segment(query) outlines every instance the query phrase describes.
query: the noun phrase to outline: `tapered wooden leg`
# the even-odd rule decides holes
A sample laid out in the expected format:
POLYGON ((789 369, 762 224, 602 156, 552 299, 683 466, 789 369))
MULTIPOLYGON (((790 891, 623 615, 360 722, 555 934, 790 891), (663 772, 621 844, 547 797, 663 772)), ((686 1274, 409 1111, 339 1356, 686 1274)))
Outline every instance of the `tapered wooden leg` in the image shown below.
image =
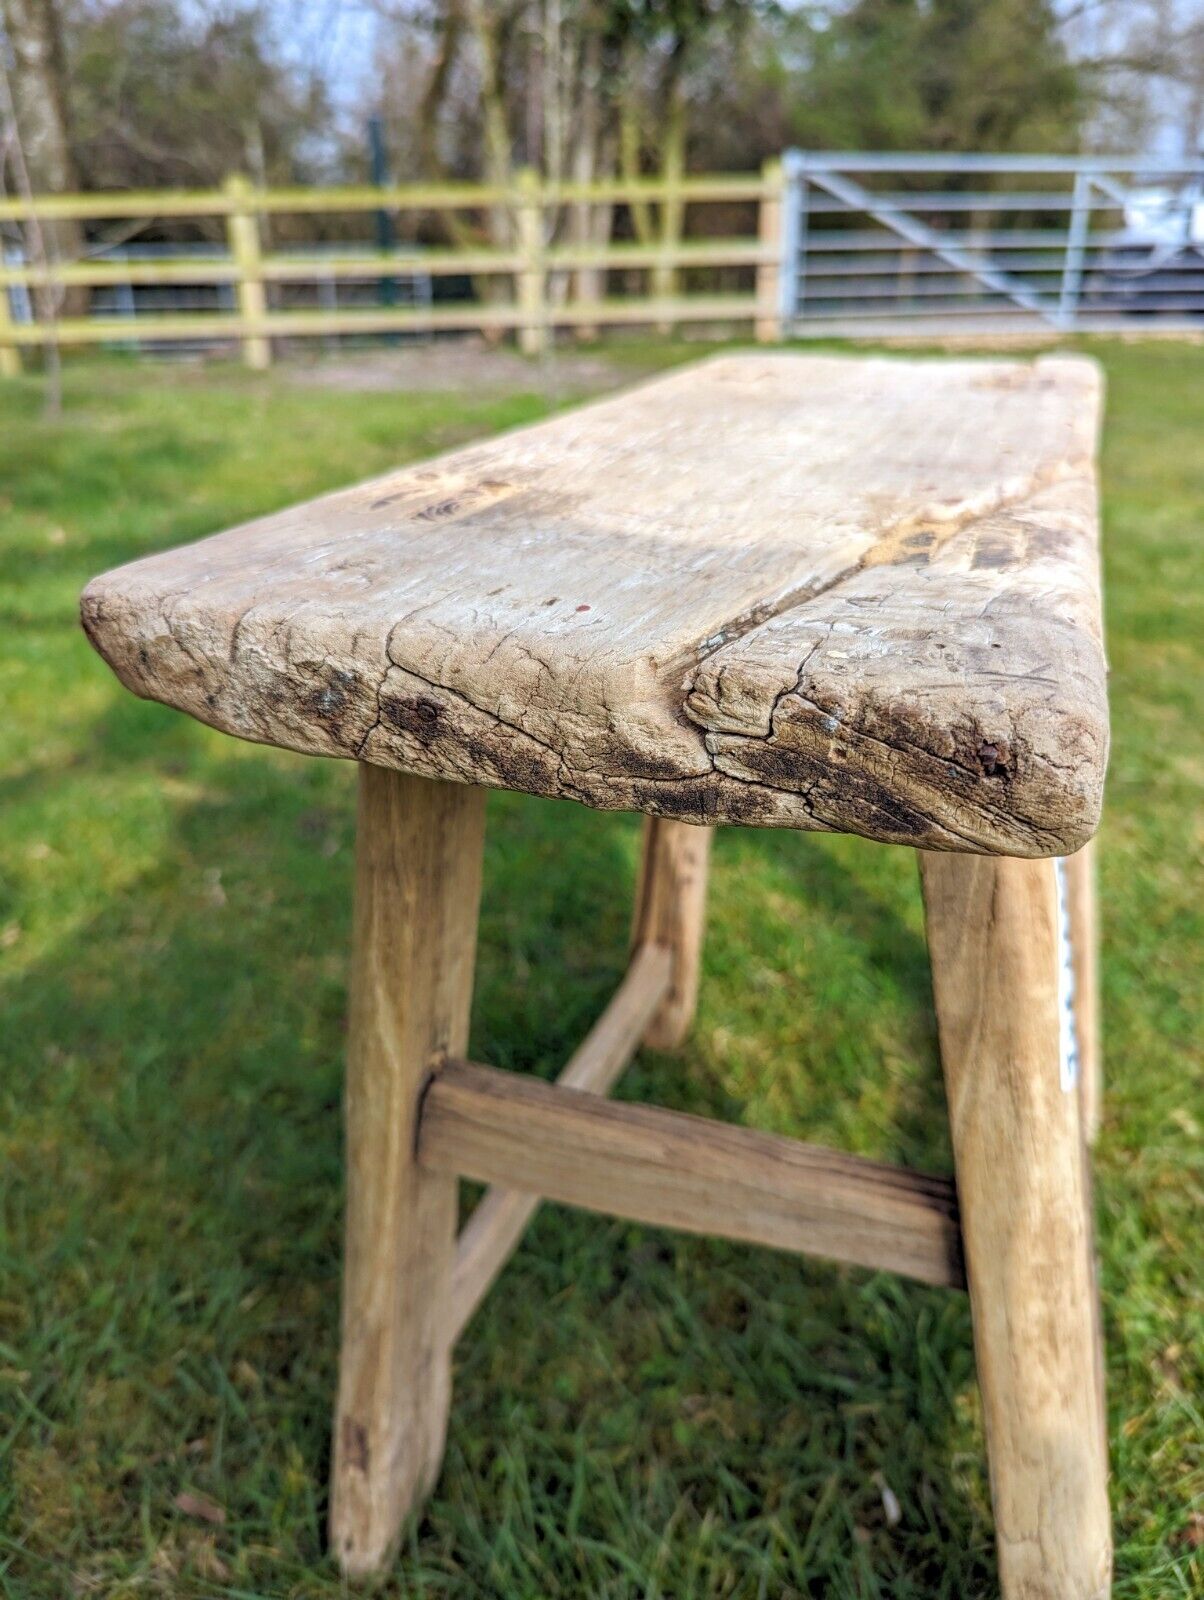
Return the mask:
POLYGON ((709 852, 713 830, 649 815, 645 820, 642 861, 636 895, 633 935, 633 948, 649 942, 667 947, 674 957, 669 992, 650 1022, 642 1042, 654 1049, 672 1049, 683 1043, 692 1022, 696 1006, 705 917, 709 852))
POLYGON ((941 1049, 947 1088, 979 1380, 982 1393, 1003 1593, 1007 1600, 1096 1600, 1110 1592, 1111 1549, 1089 1191, 1078 1092, 1063 1067, 1058 1012, 1057 895, 1054 862, 926 854, 920 855, 941 1049))
POLYGON ((1099 1128, 1102 1106, 1102 1050, 1099 997, 1099 938, 1096 893, 1096 847, 1093 839, 1079 851, 1065 860, 1065 867, 1075 988, 1075 1017, 1080 1066, 1079 1087, 1084 1133, 1089 1143, 1094 1143, 1099 1128))
POLYGON ((457 1191, 454 1176, 422 1172, 413 1159, 423 1089, 444 1058, 466 1050, 478 915, 484 819, 484 791, 400 774, 366 765, 360 768, 354 939, 346 1091, 347 1199, 340 1377, 335 1421, 330 1529, 332 1550, 347 1574, 369 1574, 387 1561, 405 1516, 432 1486, 442 1460, 450 1395, 450 1288, 455 1242, 457 1191))

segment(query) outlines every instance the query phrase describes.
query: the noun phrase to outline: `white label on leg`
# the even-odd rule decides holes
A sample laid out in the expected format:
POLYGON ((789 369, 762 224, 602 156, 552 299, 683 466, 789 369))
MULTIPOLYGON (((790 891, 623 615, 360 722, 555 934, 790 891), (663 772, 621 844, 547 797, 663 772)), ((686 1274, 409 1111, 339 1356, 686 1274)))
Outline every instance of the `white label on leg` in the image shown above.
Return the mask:
POLYGON ((1068 875, 1064 858, 1054 858, 1057 901, 1057 1006, 1058 1010, 1060 1085, 1064 1093, 1076 1088, 1079 1074, 1079 1058, 1074 1003, 1075 990, 1069 907, 1068 875))

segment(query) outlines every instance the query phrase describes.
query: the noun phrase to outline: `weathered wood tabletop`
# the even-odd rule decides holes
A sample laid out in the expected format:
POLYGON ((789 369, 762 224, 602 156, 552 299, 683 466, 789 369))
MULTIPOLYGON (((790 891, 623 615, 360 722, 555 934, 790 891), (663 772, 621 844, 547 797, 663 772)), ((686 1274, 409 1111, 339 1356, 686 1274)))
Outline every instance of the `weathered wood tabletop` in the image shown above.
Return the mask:
POLYGON ((716 358, 550 420, 119 569, 90 584, 81 604, 87 634, 128 687, 241 737, 446 778, 700 821, 841 830, 931 848, 1034 856, 1075 850, 1096 828, 1109 737, 1099 599, 1095 466, 1100 384, 1095 366, 1076 357, 1020 362, 749 354, 716 358))

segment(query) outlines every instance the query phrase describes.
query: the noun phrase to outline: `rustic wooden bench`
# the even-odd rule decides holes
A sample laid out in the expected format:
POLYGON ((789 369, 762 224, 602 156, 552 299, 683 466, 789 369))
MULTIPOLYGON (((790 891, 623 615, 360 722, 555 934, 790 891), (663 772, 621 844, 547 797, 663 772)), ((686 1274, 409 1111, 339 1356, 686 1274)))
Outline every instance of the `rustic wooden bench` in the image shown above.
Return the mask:
POLYGON ((1087 361, 939 362, 752 354, 713 359, 586 408, 110 573, 89 585, 81 608, 89 637, 128 687, 241 737, 361 763, 347 1095, 347 1236, 331 1518, 332 1547, 348 1574, 377 1570, 441 1467, 455 1340, 513 1249, 540 1198, 970 1287, 1004 1594, 1062 1600, 1106 1594, 1110 1569, 1106 1441, 1085 1137, 1095 1121, 1097 1063, 1090 863, 1108 744, 1094 465, 1100 383, 1087 361), (682 1041, 695 1009, 710 831, 717 823, 845 831, 918 848, 957 1175, 952 1182, 605 1096, 641 1041, 664 1049, 682 1041), (465 1061, 488 786, 648 814, 630 967, 612 1002, 553 1086, 465 1061), (493 1186, 457 1233, 457 1178, 493 1186))

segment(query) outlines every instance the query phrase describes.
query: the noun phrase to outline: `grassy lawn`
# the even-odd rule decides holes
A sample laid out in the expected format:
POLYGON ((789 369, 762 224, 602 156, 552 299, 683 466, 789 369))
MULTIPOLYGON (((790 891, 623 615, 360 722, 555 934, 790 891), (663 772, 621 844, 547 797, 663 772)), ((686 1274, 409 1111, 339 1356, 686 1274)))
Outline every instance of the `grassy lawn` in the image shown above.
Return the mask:
MULTIPOLYGON (((534 366, 527 393, 361 393, 294 387, 278 374, 96 362, 69 366, 64 419, 46 423, 34 379, 0 384, 0 1572, 3 1596, 301 1597, 330 1600, 344 1592, 324 1544, 329 1415, 335 1378, 341 1212, 340 1107, 354 790, 353 768, 238 743, 122 691, 78 632, 75 598, 88 575, 124 560, 547 411, 534 366)), ((387 1597, 979 1597, 996 1592, 991 1523, 966 1298, 869 1274, 547 1208, 459 1345, 446 1469, 381 1592, 387 1597), (884 1487, 902 1510, 888 1526, 884 1487)), ((1204 1593, 1204 1303, 1201 1298, 1201 724, 1204 720, 1204 348, 1099 345, 1110 383, 1104 458, 1108 622, 1116 732, 1102 851, 1107 1098, 1097 1181, 1120 1595, 1162 1600, 1204 1593)), ((637 1059, 620 1092, 941 1171, 949 1161, 915 868, 910 852, 843 838, 735 830, 717 839, 700 1022, 684 1054, 637 1059)), ((622 971, 638 820, 498 794, 490 799, 484 916, 472 1048, 478 1059, 551 1076, 622 971)), ((681 346, 642 350, 645 363, 681 358, 681 346)))

